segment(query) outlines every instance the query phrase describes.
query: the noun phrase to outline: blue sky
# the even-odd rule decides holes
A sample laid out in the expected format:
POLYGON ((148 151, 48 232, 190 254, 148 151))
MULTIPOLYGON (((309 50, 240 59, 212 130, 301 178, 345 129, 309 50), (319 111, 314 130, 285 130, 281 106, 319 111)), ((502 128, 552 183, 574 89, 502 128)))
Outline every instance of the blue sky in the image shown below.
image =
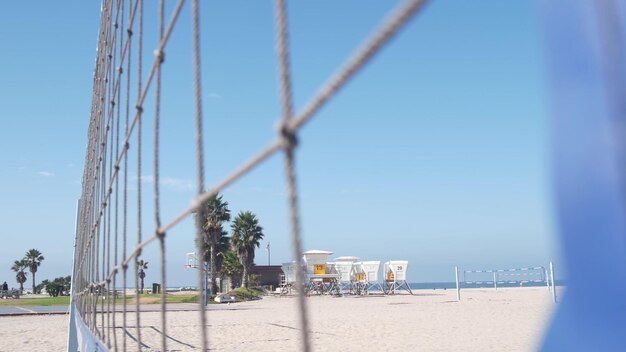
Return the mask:
MULTIPOLYGON (((515 1, 458 2, 433 0, 383 51, 302 130, 297 158, 304 248, 330 250, 338 255, 356 255, 365 260, 409 259, 411 281, 452 281, 454 264, 467 269, 502 268, 545 265, 552 259, 560 268, 553 219, 548 121, 547 76, 537 2, 515 1)), ((0 132, 0 208, 3 244, 0 248, 0 279, 17 286, 10 265, 30 248, 39 248, 47 258, 38 272, 37 280, 70 274, 76 198, 80 196, 100 6, 96 2, 75 1, 61 4, 13 2, 0 13, 0 41, 3 47, 0 69, 0 118, 4 124, 0 132)), ((206 184, 212 185, 273 139, 279 111, 272 5, 270 1, 244 2, 202 3, 203 97, 205 124, 206 184)), ((395 1, 290 2, 289 17, 295 107, 302 106, 394 5, 395 1)), ((188 205, 195 189, 189 15, 187 5, 167 47, 163 71, 162 154, 163 222, 167 222, 188 205)), ((223 192, 234 214, 243 209, 256 212, 267 236, 257 254, 257 263, 267 264, 266 241, 271 241, 273 264, 290 260, 282 159, 277 155, 223 192)), ((170 285, 194 285, 195 273, 183 269, 185 253, 193 250, 193 229, 189 219, 168 233, 168 276, 170 285)), ((147 153, 142 167, 143 203, 151 202, 151 160, 147 153)), ((146 19, 146 61, 154 48, 154 20, 146 19)), ((152 106, 147 103, 143 151, 150 147, 152 106)), ((154 229, 151 205, 147 205, 143 222, 146 233, 154 229)), ((144 251, 144 258, 155 265, 159 259, 155 246, 144 251)), ((146 1, 146 16, 157 14, 151 1, 146 1)), ((157 281, 156 264, 146 278, 157 281)), ((130 171, 131 180, 137 182, 137 169, 130 171)))

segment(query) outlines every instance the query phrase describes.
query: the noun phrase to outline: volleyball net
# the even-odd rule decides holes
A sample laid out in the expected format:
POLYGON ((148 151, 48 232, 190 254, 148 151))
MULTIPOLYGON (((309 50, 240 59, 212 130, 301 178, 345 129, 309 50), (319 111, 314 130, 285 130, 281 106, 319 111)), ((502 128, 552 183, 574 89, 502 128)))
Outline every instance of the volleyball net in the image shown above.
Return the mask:
POLYGON ((556 303, 556 296, 554 276, 554 267, 551 261, 548 267, 541 266, 503 269, 481 269, 477 270, 473 269, 460 271, 458 267, 455 267, 455 277, 457 293, 457 300, 461 300, 460 292, 462 288, 481 288, 492 287, 497 290, 500 287, 533 286, 545 285, 548 289, 554 303, 556 303))
POLYGON ((526 283, 545 283, 548 277, 546 269, 542 266, 531 267, 487 270, 464 270, 462 282, 467 285, 484 285, 511 284, 522 285, 526 283))
MULTIPOLYGON (((423 5, 423 0, 407 0, 396 7, 300 110, 295 110, 292 102, 287 19, 284 0, 275 0, 276 53, 279 76, 281 112, 276 138, 212 187, 205 186, 204 128, 201 71, 204 63, 200 48, 200 2, 196 0, 164 4, 164 0, 145 3, 141 0, 103 0, 101 7, 101 18, 93 80, 93 91, 81 196, 78 210, 73 275, 70 344, 76 344, 80 350, 142 350, 148 348, 147 339, 157 340, 161 351, 168 350, 166 289, 168 280, 166 271, 168 232, 184 220, 193 217, 196 228, 196 253, 201 253, 201 218, 192 216, 205 201, 277 153, 283 152, 290 225, 292 258, 298 258, 302 254, 295 170, 295 154, 298 131, 356 74, 423 5), (192 149, 195 153, 196 195, 189 206, 170 218, 164 219, 161 209, 160 165, 163 155, 160 126, 172 120, 188 122, 194 126, 187 138, 194 141, 192 149), (188 60, 192 65, 189 81, 193 87, 188 97, 188 107, 175 114, 162 114, 162 89, 167 83, 162 74, 162 68, 167 67, 166 53, 176 27, 190 26, 192 35, 188 60), (158 247, 161 291, 160 306, 160 325, 147 331, 141 329, 142 311, 139 298, 131 299, 129 289, 137 291, 140 283, 139 263, 143 250, 158 247), (153 225, 145 229, 146 217, 153 217, 153 225), (153 57, 144 57, 146 47, 153 50, 153 57)), ((197 302, 199 349, 208 351, 207 316, 200 294, 197 302)), ((299 294, 298 305, 302 350, 310 351, 306 303, 303 296, 299 294)), ((198 270, 197 287, 203 292, 205 285, 203 270, 198 270)), ((298 266, 296 280, 298 287, 303 285, 302 270, 298 266)))

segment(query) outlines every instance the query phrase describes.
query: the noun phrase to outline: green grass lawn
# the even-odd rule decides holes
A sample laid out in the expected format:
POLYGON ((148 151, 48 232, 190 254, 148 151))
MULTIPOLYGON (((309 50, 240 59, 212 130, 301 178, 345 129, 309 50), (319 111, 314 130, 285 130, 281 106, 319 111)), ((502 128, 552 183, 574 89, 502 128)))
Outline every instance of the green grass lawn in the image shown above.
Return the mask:
MULTIPOLYGON (((70 300, 70 296, 61 296, 57 297, 31 298, 7 299, 0 299, 0 307, 5 306, 42 306, 69 305, 70 300)), ((197 294, 193 293, 188 294, 172 295, 166 295, 167 303, 196 303, 198 298, 197 294)), ((260 291, 241 288, 230 292, 230 293, 235 295, 239 301, 243 301, 258 298, 260 295, 260 291)), ((143 304, 160 304, 160 294, 144 294, 140 296, 140 302, 143 304)), ((127 295, 127 304, 135 304, 135 295, 127 295)), ((118 296, 115 302, 121 305, 122 301, 122 297, 118 296)), ((212 296, 209 303, 215 303, 212 296)), ((101 303, 99 299, 98 304, 101 303)))
MULTIPOLYGON (((70 300, 70 296, 60 296, 58 297, 30 298, 8 299, 0 299, 0 307, 5 306, 46 306, 65 305, 69 305, 70 300)), ((185 294, 183 295, 167 295, 167 303, 193 303, 197 302, 197 294, 185 294)), ((160 294, 145 294, 140 296, 142 304, 160 304, 160 294)), ((127 295, 127 304, 135 304, 135 295, 127 295)), ((118 296, 116 303, 122 304, 122 298, 118 296)))
POLYGON ((69 305, 70 300, 70 296, 61 296, 57 297, 33 298, 6 299, 0 299, 0 306, 48 306, 65 305, 69 305))
POLYGON ((179 295, 168 295, 167 298, 167 303, 196 303, 198 299, 198 295, 196 294, 183 294, 179 295))
MULTIPOLYGON (((182 294, 180 295, 166 295, 166 303, 193 303, 197 302, 197 294, 182 294)), ((140 299, 142 303, 149 304, 155 304, 160 303, 161 299, 160 294, 142 294, 140 299)), ((128 296, 134 303, 134 296, 128 296)))

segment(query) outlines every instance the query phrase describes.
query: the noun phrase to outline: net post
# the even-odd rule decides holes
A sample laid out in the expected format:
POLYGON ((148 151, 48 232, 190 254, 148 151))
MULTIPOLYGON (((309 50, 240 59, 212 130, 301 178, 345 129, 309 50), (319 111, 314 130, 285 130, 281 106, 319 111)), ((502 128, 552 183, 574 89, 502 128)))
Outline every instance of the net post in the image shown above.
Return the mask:
POLYGON ((70 287, 70 305, 69 309, 68 330, 67 351, 69 352, 78 351, 78 344, 76 328, 75 315, 75 298, 74 294, 75 284, 76 269, 75 268, 76 254, 78 231, 80 203, 80 199, 78 199, 76 205, 76 213, 75 234, 73 255, 72 268, 72 273, 70 287))
POLYGON ((457 301, 459 301, 461 300, 460 293, 459 276, 458 273, 458 266, 455 266, 455 276, 457 296, 457 301))
POLYGON ((494 289, 497 290, 497 282, 496 278, 497 279, 496 277, 497 273, 496 275, 497 271, 495 269, 493 272, 493 279, 494 285, 494 289))
POLYGON ((552 262, 549 263, 550 269, 550 274, 552 285, 552 297, 553 303, 556 303, 557 301, 556 290, 554 276, 554 267, 552 262))

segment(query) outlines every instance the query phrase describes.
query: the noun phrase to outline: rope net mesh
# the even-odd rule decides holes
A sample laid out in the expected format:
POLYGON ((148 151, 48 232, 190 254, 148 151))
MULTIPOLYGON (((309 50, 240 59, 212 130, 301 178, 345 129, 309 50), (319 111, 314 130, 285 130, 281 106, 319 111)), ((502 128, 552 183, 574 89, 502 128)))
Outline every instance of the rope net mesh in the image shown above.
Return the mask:
MULTIPOLYGON (((78 329, 82 342, 91 339, 98 348, 116 350, 145 350, 160 345, 159 350, 168 351, 166 288, 167 232, 195 213, 203 203, 276 153, 283 151, 293 259, 299 258, 302 252, 301 244, 294 155, 298 131, 370 59, 423 4, 422 0, 411 0, 401 3, 326 82, 301 110, 294 112, 292 100, 289 62, 288 25, 284 0, 275 0, 276 53, 278 66, 281 109, 278 132, 275 139, 210 189, 205 188, 204 172, 200 32, 200 2, 195 0, 188 6, 181 0, 167 8, 163 0, 145 3, 141 0, 103 0, 93 80, 93 91, 76 240, 73 294, 78 320, 86 329, 78 329), (168 118, 188 121, 196 127, 189 139, 194 139, 196 154, 197 194, 190 205, 162 223, 159 173, 161 157, 160 126, 168 118), (192 64, 192 95, 189 99, 190 115, 166 116, 162 111, 162 87, 166 86, 161 71, 167 68, 165 55, 175 27, 191 25, 191 51, 187 54, 192 64), (140 281, 140 256, 148 246, 156 247, 159 253, 161 296, 160 325, 144 329, 141 324, 142 310, 139 298, 132 305, 127 294, 127 288, 138 289, 140 281), (153 58, 143 58, 145 47, 154 39, 153 58), (147 167, 141 163, 147 158, 151 162, 152 176, 141 175, 147 167), (154 219, 152 228, 142 228, 149 213, 154 219), (154 186, 150 193, 141 186, 148 178, 154 186), (151 128, 151 134, 144 134, 144 124, 151 128), (180 15, 186 10, 190 11, 189 16, 180 15), (154 29, 144 23, 155 23, 154 29), (151 139, 149 145, 142 138, 151 139)), ((207 334, 207 316, 201 295, 198 299, 198 342, 194 349, 208 350, 210 338, 207 334)), ((302 351, 311 350, 305 297, 299 294, 298 304, 302 351)), ((196 219, 196 252, 200 253, 201 223, 196 219)), ((203 292, 205 285, 202 270, 198 270, 197 287, 203 292)), ((297 284, 300 288, 304 281, 301 268, 297 268, 297 284)))

